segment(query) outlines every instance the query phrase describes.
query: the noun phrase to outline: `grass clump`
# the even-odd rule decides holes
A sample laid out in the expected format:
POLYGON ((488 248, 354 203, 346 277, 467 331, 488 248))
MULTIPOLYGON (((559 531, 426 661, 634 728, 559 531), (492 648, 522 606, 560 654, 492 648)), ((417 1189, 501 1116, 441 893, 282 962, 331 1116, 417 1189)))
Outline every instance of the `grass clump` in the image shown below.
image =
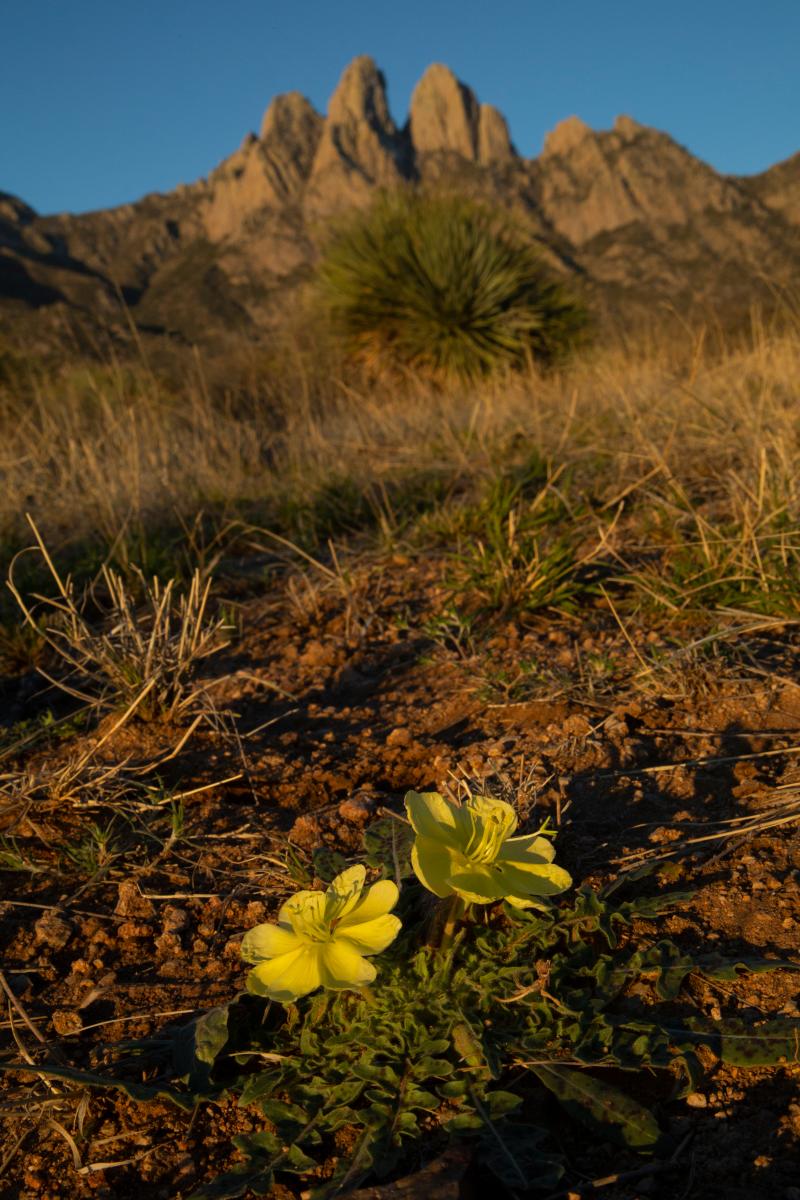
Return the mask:
POLYGON ((459 194, 403 192, 382 195, 368 210, 348 217, 337 229, 323 256, 318 275, 318 290, 334 326, 354 355, 372 366, 391 364, 449 379, 473 379, 486 376, 504 367, 521 367, 533 360, 549 362, 562 358, 587 324, 584 308, 548 275, 534 246, 503 215, 459 194))
POLYGON ((140 719, 177 719, 202 703, 206 695, 195 677, 199 663, 222 647, 226 626, 223 619, 208 615, 210 580, 203 581, 199 570, 195 571, 185 594, 176 595, 174 578, 162 584, 156 576, 150 583, 140 574, 142 603, 138 605, 122 577, 104 565, 99 576, 107 598, 101 607, 103 619, 99 628, 89 620, 77 599, 73 582, 60 576, 35 525, 32 525, 38 546, 59 593, 53 599, 35 595, 47 617, 38 619, 14 582, 12 569, 7 583, 29 626, 35 627, 69 674, 52 680, 43 670, 42 675, 72 696, 94 706, 109 702, 136 711, 140 719))

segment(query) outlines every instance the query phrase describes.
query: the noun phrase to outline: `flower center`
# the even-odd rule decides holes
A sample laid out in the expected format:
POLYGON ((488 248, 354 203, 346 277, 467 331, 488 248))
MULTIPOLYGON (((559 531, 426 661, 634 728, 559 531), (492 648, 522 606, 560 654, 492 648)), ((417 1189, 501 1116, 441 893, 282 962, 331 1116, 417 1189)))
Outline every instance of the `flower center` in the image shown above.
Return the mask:
POLYGON ((484 817, 478 815, 474 816, 472 829, 464 850, 465 856, 476 864, 485 864, 493 862, 497 856, 504 839, 504 822, 495 814, 491 813, 484 817))

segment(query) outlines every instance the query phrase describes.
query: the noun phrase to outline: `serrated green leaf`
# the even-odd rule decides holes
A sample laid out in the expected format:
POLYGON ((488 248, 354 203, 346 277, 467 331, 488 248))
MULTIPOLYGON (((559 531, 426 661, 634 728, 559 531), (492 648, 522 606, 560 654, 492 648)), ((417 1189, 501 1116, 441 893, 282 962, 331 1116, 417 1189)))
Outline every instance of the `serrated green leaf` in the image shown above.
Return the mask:
POLYGON ((439 1105, 439 1101, 434 1094, 426 1090, 410 1085, 405 1088, 403 1095, 403 1101, 409 1107, 413 1107, 428 1110, 435 1110, 439 1105))
POLYGON ((415 1136, 419 1134, 419 1125, 416 1117, 412 1112, 404 1111, 397 1115, 395 1122, 395 1128, 400 1132, 410 1134, 415 1136))
POLYGON ((327 1098, 330 1103, 337 1105, 342 1105, 351 1104, 360 1095, 364 1088, 364 1082, 360 1080, 355 1079, 344 1081, 330 1090, 327 1098))
POLYGON ((301 1128, 309 1122, 309 1115, 304 1109, 297 1105, 269 1098, 262 1101, 260 1107, 264 1115, 278 1127, 280 1131, 293 1130, 296 1126, 301 1128))
POLYGON ((642 1150, 653 1146, 660 1137, 659 1127, 651 1113, 624 1093, 587 1073, 558 1065, 532 1066, 532 1071, 559 1100, 569 1114, 587 1125, 590 1129, 629 1147, 642 1150))
POLYGON ((282 1082, 282 1073, 278 1070, 268 1072, 261 1072, 248 1078, 241 1093, 239 1100, 240 1107, 245 1107, 251 1104, 256 1104, 269 1098, 274 1090, 282 1082))
POLYGON ((445 1078, 453 1074, 455 1068, 453 1064, 445 1059, 437 1059, 430 1057, 425 1057, 415 1062, 412 1068, 412 1075, 418 1079, 437 1078, 445 1078))
POLYGON ((325 1132, 334 1132, 347 1124, 356 1123, 357 1119, 357 1115, 354 1109, 346 1104, 327 1111, 319 1117, 317 1124, 319 1129, 325 1132))
POLYGON ((318 1164, 312 1159, 295 1143, 289 1146, 280 1162, 280 1169, 289 1172, 303 1174, 316 1168, 318 1164))
POLYGON ((279 1138, 269 1130, 261 1130, 248 1135, 235 1135, 232 1140, 234 1145, 243 1153, 251 1157, 265 1156, 269 1157, 282 1153, 282 1144, 279 1138))

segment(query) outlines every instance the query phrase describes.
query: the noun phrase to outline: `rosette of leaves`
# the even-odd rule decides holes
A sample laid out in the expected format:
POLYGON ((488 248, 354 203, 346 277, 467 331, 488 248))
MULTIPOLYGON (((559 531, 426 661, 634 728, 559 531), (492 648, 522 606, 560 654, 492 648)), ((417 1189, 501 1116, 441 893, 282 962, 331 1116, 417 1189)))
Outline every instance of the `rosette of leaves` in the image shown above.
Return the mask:
POLYGON ((318 295, 333 327, 353 356, 374 367, 399 367, 449 380, 472 380, 505 368, 518 368, 533 360, 549 364, 566 356, 586 330, 586 309, 546 269, 534 244, 506 215, 455 192, 428 193, 410 190, 381 194, 367 210, 352 213, 339 223, 323 252, 316 280, 318 295))
MULTIPOLYGON (((316 1200, 344 1193, 366 1181, 413 1170, 422 1156, 436 1157, 453 1138, 468 1142, 478 1162, 514 1192, 555 1187, 564 1170, 558 1119, 549 1124, 539 1099, 544 1091, 597 1139, 646 1154, 656 1149, 662 1135, 659 1113, 643 1103, 642 1079, 659 1070, 673 1075, 676 1093, 696 1090, 704 1074, 700 1045, 737 1067, 798 1062, 798 1020, 776 1019, 759 1026, 738 1021, 705 1022, 693 1009, 681 1016, 680 990, 690 972, 728 981, 745 971, 787 969, 779 960, 737 963, 686 954, 665 938, 640 945, 619 934, 637 918, 653 918, 679 901, 677 895, 621 902, 586 888, 547 912, 503 906, 487 924, 465 925, 445 953, 425 946, 412 918, 418 900, 411 886, 401 901, 404 931, 383 955, 380 975, 369 992, 316 993, 286 1007, 246 994, 176 1030, 166 1030, 103 1075, 42 1064, 11 1067, 121 1089, 140 1100, 168 1097, 189 1110, 197 1102, 232 1096, 263 1119, 260 1131, 233 1139, 242 1159, 234 1169, 200 1187, 192 1200, 269 1194, 276 1184, 294 1179, 316 1200), (641 1004, 635 997, 644 985, 651 990, 651 1003, 641 1004), (635 1088, 619 1086, 626 1071, 638 1077, 635 1088)), ((373 838, 372 857, 386 876, 394 875, 399 848, 396 838, 373 838)))

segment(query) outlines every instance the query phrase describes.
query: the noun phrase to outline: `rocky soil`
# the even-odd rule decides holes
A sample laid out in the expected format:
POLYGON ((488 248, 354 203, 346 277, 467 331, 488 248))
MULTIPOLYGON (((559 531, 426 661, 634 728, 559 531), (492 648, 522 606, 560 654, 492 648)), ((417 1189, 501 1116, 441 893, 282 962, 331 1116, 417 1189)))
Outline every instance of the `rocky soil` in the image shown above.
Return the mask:
MULTIPOLYGON (((713 946, 737 960, 756 955, 797 962, 800 939, 800 688, 800 640, 792 623, 729 639, 724 650, 688 649, 698 631, 638 622, 621 628, 606 606, 586 609, 579 618, 551 614, 499 621, 478 637, 449 624, 436 561, 399 555, 360 561, 340 587, 310 574, 269 595, 222 580, 242 619, 239 638, 206 665, 214 712, 193 729, 106 715, 99 724, 48 732, 5 758, 0 771, 26 770, 43 785, 5 805, 2 884, 3 1062, 99 1064, 132 1040, 237 994, 246 973, 237 951, 243 931, 272 914, 293 886, 290 867, 324 846, 346 855, 358 853, 363 830, 381 811, 399 812, 406 789, 456 789, 463 778, 513 796, 525 821, 549 816, 558 829, 558 856, 577 881, 603 882, 656 857, 660 871, 635 887, 687 887, 693 894, 659 926, 689 951, 713 946), (94 746, 84 777, 60 790, 52 781, 94 746)), ((14 1071, 3 1076, 0 1116, 4 1127, 0 1190, 6 1197, 185 1197, 232 1161, 231 1135, 259 1128, 260 1114, 230 1104, 183 1113, 164 1103, 139 1104, 113 1094, 14 1071)), ((643 1160, 598 1145, 562 1120, 568 1196, 588 1196, 591 1179, 608 1200, 731 1198, 798 1200, 800 1064, 744 1072, 709 1062, 707 1078, 687 1100, 673 1100, 662 1082, 643 1078, 641 1088, 673 1142, 672 1157, 643 1160)), ((690 978, 679 1001, 684 1009, 712 1016, 734 1013, 754 1023, 776 1013, 798 1015, 796 975, 781 971, 721 985, 690 978)), ((357 1193, 363 1197, 480 1197, 490 1185, 463 1154, 426 1167, 424 1146, 406 1179, 357 1193)), ((65 716, 71 706, 27 672, 2 685, 14 739, 46 708, 65 716)), ((643 923, 636 936, 657 937, 659 927, 643 923)))

